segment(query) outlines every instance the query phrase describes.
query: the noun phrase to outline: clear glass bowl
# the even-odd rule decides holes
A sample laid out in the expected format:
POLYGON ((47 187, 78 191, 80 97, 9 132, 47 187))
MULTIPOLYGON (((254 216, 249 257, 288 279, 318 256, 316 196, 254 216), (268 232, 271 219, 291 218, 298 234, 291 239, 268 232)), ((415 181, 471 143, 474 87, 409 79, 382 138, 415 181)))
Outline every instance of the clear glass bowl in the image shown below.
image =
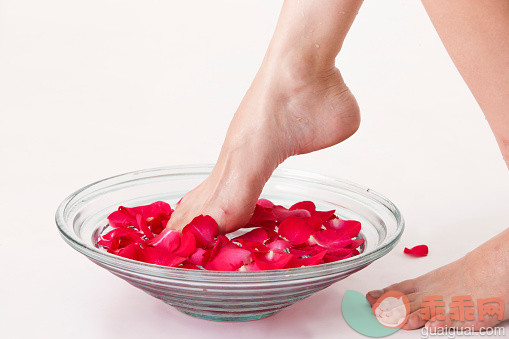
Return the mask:
POLYGON ((322 210, 335 209, 339 218, 359 220, 362 224, 360 236, 366 239, 360 255, 341 261, 308 267, 270 271, 236 272, 201 271, 160 266, 131 260, 107 253, 94 245, 99 235, 107 225, 106 217, 120 205, 132 206, 146 204, 159 200, 168 202, 173 206, 184 194, 204 180, 211 171, 212 166, 180 166, 137 171, 109 178, 89 185, 73 193, 62 202, 56 213, 56 223, 65 241, 75 249, 100 266, 153 296, 191 316, 218 321, 243 321, 264 318, 341 280, 365 267, 393 249, 403 232, 404 222, 399 210, 389 200, 367 188, 345 181, 310 173, 281 169, 276 170, 264 188, 262 196, 274 202, 288 207, 297 201, 312 200, 322 210))

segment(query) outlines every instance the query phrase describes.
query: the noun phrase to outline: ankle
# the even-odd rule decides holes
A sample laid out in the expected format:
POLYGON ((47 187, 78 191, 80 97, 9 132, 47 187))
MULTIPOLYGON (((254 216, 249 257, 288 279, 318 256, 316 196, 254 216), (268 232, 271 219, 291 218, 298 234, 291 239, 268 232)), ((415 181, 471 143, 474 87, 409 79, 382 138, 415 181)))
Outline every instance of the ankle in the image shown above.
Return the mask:
POLYGON ((330 78, 334 77, 337 84, 339 76, 341 83, 343 81, 335 65, 335 59, 318 53, 307 52, 300 50, 298 51, 294 49, 287 51, 273 51, 269 49, 256 78, 261 78, 275 87, 289 95, 297 93, 311 84, 315 84, 318 82, 323 82, 330 78))

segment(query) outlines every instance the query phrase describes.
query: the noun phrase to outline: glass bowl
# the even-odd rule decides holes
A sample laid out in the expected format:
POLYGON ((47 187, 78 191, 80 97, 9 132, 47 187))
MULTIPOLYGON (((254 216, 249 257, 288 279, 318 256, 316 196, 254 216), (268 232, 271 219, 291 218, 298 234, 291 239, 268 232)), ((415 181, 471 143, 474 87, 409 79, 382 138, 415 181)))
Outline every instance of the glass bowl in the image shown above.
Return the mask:
POLYGON ((349 182, 311 173, 282 169, 276 170, 264 188, 262 197, 287 207, 298 201, 310 200, 316 203, 318 209, 327 210, 335 209, 339 218, 359 220, 362 224, 360 237, 366 239, 360 255, 336 262, 307 267, 269 271, 237 272, 202 271, 153 265, 116 256, 96 247, 95 242, 107 225, 106 217, 120 205, 132 206, 146 204, 160 200, 170 203, 173 207, 184 194, 204 180, 213 167, 203 165, 171 167, 143 170, 112 177, 89 185, 73 193, 60 204, 56 213, 56 222, 61 235, 68 244, 100 266, 153 296, 189 315, 200 318, 219 321, 244 321, 264 318, 339 281, 360 270, 389 252, 401 237, 405 223, 397 207, 384 197, 367 188, 349 182))

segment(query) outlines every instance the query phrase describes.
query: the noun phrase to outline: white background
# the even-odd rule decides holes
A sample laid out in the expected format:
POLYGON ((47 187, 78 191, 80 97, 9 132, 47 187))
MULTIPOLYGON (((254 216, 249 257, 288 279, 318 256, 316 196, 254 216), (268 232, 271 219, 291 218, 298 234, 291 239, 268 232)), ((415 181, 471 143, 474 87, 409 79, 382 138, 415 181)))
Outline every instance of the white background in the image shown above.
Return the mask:
MULTIPOLYGON (((177 164, 214 162, 229 122, 260 63, 272 33, 282 1, 270 0, 232 1, 107 0, 71 1, 0 0, 0 217, 0 331, 2 338, 222 338, 236 336, 250 338, 318 338, 361 337, 348 327, 339 310, 344 290, 353 289, 363 292, 415 276, 454 260, 509 226, 509 175, 486 120, 449 58, 419 1, 400 0, 366 1, 344 45, 337 63, 361 106, 363 119, 360 131, 340 146, 288 160, 284 166, 327 174, 355 181, 383 193, 400 207, 407 221, 407 229, 399 246, 387 256, 345 280, 267 319, 245 323, 217 323, 193 319, 136 289, 98 267, 66 245, 57 232, 52 216, 60 201, 71 192, 92 181, 131 170, 177 164), (403 256, 403 247, 422 243, 430 245, 430 256, 418 259, 403 256)), ((419 338, 419 332, 399 332, 392 337, 419 338)))

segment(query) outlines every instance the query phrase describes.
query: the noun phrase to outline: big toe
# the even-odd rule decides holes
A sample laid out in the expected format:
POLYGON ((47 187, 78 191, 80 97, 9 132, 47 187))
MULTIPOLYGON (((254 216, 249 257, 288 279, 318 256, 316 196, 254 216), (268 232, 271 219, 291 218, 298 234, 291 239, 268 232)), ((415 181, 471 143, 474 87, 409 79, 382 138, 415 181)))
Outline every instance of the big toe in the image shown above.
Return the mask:
POLYGON ((194 206, 189 206, 188 202, 184 203, 181 202, 176 206, 174 211, 171 216, 170 220, 168 222, 167 227, 180 231, 184 228, 184 226, 191 222, 193 218, 201 214, 199 209, 194 206))
MULTIPOLYGON (((167 227, 180 231, 197 216, 202 215, 209 215, 218 223, 220 234, 225 234, 237 230, 248 222, 254 209, 246 205, 246 207, 226 203, 221 200, 216 200, 209 202, 203 203, 199 197, 191 194, 190 197, 186 195, 182 201, 175 209, 168 223, 167 227)), ((208 193, 200 193, 205 195, 208 193)))

